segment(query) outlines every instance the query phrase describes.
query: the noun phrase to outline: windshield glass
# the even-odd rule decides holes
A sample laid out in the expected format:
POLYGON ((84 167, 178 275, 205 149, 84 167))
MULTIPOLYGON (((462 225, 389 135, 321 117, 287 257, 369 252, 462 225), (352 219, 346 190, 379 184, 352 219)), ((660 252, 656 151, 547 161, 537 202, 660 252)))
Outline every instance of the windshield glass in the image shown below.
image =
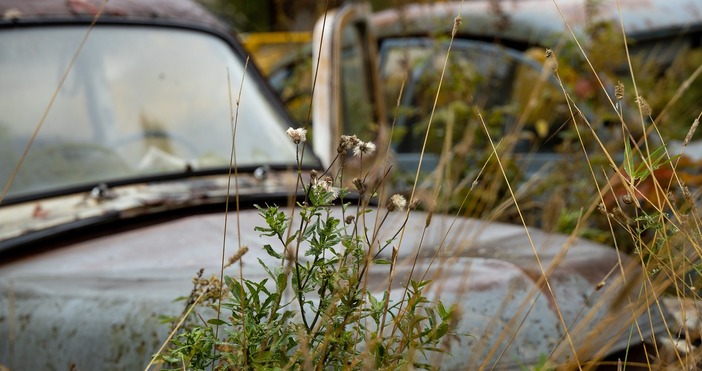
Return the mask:
POLYGON ((528 163, 520 164, 529 173, 538 170, 546 161, 555 159, 557 146, 562 142, 558 132, 571 117, 564 97, 554 78, 543 72, 542 65, 532 58, 531 54, 544 55, 544 51, 538 48, 522 53, 503 46, 472 40, 455 40, 447 60, 448 42, 422 38, 385 39, 380 50, 381 59, 380 70, 388 113, 398 115, 390 118, 396 121, 393 140, 400 169, 414 171, 422 154, 424 169, 433 170, 438 166, 439 155, 449 149, 462 153, 451 155, 466 159, 466 163, 480 163, 489 155, 487 138, 482 127, 488 128, 493 139, 510 138, 515 154, 529 154, 528 163), (431 129, 426 146, 424 141, 431 117, 431 129), (398 108, 394 107, 401 91, 402 99, 398 108), (438 98, 436 91, 442 76, 443 80, 438 98))
MULTIPOLYGON (((56 190, 66 187, 196 170, 225 168, 229 166, 232 141, 231 109, 235 110, 239 87, 244 71, 244 63, 224 41, 209 34, 170 28, 123 26, 101 26, 94 29, 57 95, 56 99, 9 192, 9 196, 56 190), (231 81, 232 103, 229 102, 228 73, 231 81)), ((85 26, 11 29, 0 32, 0 168, 0 187, 5 185, 85 34, 85 26)), ((236 161, 239 166, 288 164, 295 160, 295 148, 284 133, 290 122, 264 92, 253 75, 244 80, 236 131, 236 161)))

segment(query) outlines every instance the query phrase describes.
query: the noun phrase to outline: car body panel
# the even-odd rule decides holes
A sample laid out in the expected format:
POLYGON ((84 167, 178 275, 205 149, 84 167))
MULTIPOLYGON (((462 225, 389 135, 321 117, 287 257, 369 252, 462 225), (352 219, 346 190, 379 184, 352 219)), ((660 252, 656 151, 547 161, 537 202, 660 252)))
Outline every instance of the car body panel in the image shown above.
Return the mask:
MULTIPOLYGON (((588 359, 604 348, 620 349, 626 346, 629 329, 633 324, 634 305, 615 306, 623 288, 620 276, 609 274, 621 258, 628 271, 632 263, 610 248, 582 240, 531 231, 531 238, 544 266, 553 268, 549 281, 554 290, 555 301, 545 286, 524 229, 518 226, 436 215, 426 230, 426 213, 412 212, 408 222, 399 260, 392 297, 396 301, 402 294, 401 283, 406 280, 423 233, 424 237, 415 273, 416 279, 425 272, 431 260, 438 255, 427 277, 433 280, 431 297, 439 298, 446 303, 461 303, 462 319, 459 325, 460 333, 468 334, 453 345, 451 357, 444 357, 444 367, 488 365, 510 369, 536 362, 546 349, 554 351, 562 362, 571 357, 554 305, 560 303, 563 320, 569 324, 572 338, 580 357, 588 359), (607 283, 598 290, 599 282, 607 283)), ((0 351, 1 358, 27 369, 46 368, 52 365, 72 364, 89 369, 131 369, 143 367, 167 335, 168 327, 157 323, 159 315, 177 316, 184 308, 184 303, 172 301, 192 290, 192 279, 200 268, 205 268, 205 277, 219 274, 222 250, 223 214, 191 215, 166 222, 88 238, 54 250, 27 255, 1 267, 2 313, 8 313, 0 321, 0 332, 10 335, 0 351), (46 334, 48 322, 52 333, 46 334)), ((266 242, 276 246, 274 240, 249 233, 238 236, 236 229, 229 227, 226 240, 228 256, 240 245, 250 247, 242 262, 244 278, 253 280, 266 278, 256 259, 270 266, 276 263, 261 248, 266 242)), ((254 209, 230 215, 230 223, 236 223, 242 231, 250 231, 262 222, 254 209)), ((379 296, 387 284, 387 266, 375 266, 370 273, 370 284, 379 296)), ((404 213, 391 213, 380 239, 386 238, 404 222, 404 213)), ((648 314, 638 312, 644 338, 651 336, 648 314)), ((662 327, 662 318, 652 311, 651 319, 659 332, 662 327)), ((233 277, 240 277, 236 264, 225 272, 233 277)), ((633 281, 640 278, 633 267, 628 278, 633 281)))
MULTIPOLYGON (((446 51, 456 16, 462 18, 455 28, 455 39, 483 42, 497 49, 502 48, 505 54, 521 53, 521 58, 533 61, 522 65, 537 64, 532 71, 535 76, 521 90, 512 92, 527 99, 533 94, 532 86, 542 84, 537 81, 543 60, 543 48, 557 48, 573 38, 571 31, 585 43, 588 38, 587 32, 597 32, 591 27, 601 22, 610 22, 619 26, 620 20, 630 42, 631 53, 644 53, 648 50, 655 50, 656 62, 665 65, 671 63, 676 53, 695 41, 684 38, 687 33, 694 34, 702 31, 702 7, 698 2, 686 0, 672 1, 621 2, 618 8, 615 2, 592 4, 582 0, 553 1, 539 0, 521 1, 491 1, 445 2, 406 5, 371 14, 368 9, 360 10, 353 26, 366 32, 369 45, 366 57, 369 63, 385 70, 387 61, 385 50, 391 43, 412 45, 427 41, 446 51), (380 52, 375 51, 373 45, 378 45, 380 52)), ((341 86, 343 82, 329 80, 325 75, 328 68, 337 69, 346 62, 338 56, 324 55, 318 59, 317 51, 331 50, 331 45, 339 42, 339 35, 334 36, 331 29, 340 17, 330 16, 325 22, 319 21, 315 31, 312 62, 320 65, 315 88, 319 93, 312 97, 314 127, 345 134, 360 117, 343 118, 341 97, 326 93, 330 86, 341 86), (326 23, 327 33, 322 37, 321 29, 326 23)), ((373 99, 370 109, 376 112, 371 125, 377 138, 387 138, 391 121, 402 128, 405 113, 413 96, 412 87, 418 77, 410 75, 406 80, 402 80, 402 70, 390 79, 387 75, 374 76, 375 70, 371 70, 364 77, 369 85, 379 87, 367 94, 384 99, 373 99), (395 104, 402 90, 402 100, 398 110, 395 104)), ((522 133, 534 130, 537 120, 521 116, 526 112, 532 116, 540 112, 527 104, 521 104, 512 123, 506 123, 509 133, 522 133)), ((541 149, 542 144, 533 144, 541 153, 523 156, 528 169, 526 179, 559 155, 551 151, 541 149)), ((330 153, 321 160, 327 166, 334 156, 335 142, 325 135, 320 142, 315 143, 317 153, 330 153)), ((398 158, 414 172, 417 155, 396 147, 398 143, 393 143, 393 149, 398 158)), ((601 88, 587 81, 569 81, 574 75, 565 65, 561 70, 562 78, 570 83, 596 90, 601 88)), ((548 132, 542 139, 552 139, 567 119, 560 116, 549 122, 548 132)), ((540 78, 560 94, 560 88, 552 76, 542 73, 540 78)), ((590 120, 596 121, 586 103, 580 108, 590 120)), ((605 78, 604 88, 611 97, 613 85, 605 78)), ((634 115, 635 108, 626 107, 624 116, 634 115)), ((429 71, 438 78, 441 73, 439 66, 429 71)), ((557 108, 566 110, 564 98, 557 108)), ((478 106, 489 116, 489 107, 478 106)), ((574 96, 586 93, 574 88, 574 96)), ((404 124, 411 131, 415 124, 404 124)), ((437 116, 442 105, 439 101, 437 116)), ((458 52, 454 44, 454 57, 458 52)), ((618 134, 599 133, 606 136, 618 134)), ((434 153, 426 153, 427 158, 434 153)))
POLYGON ((372 20, 379 38, 435 34, 450 34, 453 27, 453 18, 461 16, 461 23, 457 29, 457 37, 480 38, 489 40, 516 41, 530 45, 543 45, 548 41, 558 41, 560 37, 571 37, 568 33, 570 27, 578 34, 589 24, 605 21, 622 21, 627 34, 632 36, 657 35, 668 33, 676 34, 683 30, 690 31, 699 30, 702 19, 702 4, 692 0, 683 0, 611 1, 590 5, 584 0, 524 0, 520 1, 487 1, 445 2, 429 4, 414 4, 399 8, 382 11, 374 14, 372 20))
POLYGON ((0 12, 5 20, 17 23, 34 19, 40 19, 44 22, 48 19, 75 19, 83 17, 93 17, 99 13, 101 19, 108 19, 112 17, 124 20, 147 20, 151 23, 155 20, 173 20, 183 23, 189 23, 202 26, 203 24, 221 31, 227 30, 226 26, 201 6, 186 0, 111 0, 107 1, 99 0, 70 0, 64 1, 42 0, 25 1, 21 0, 5 0, 0 6, 0 12))

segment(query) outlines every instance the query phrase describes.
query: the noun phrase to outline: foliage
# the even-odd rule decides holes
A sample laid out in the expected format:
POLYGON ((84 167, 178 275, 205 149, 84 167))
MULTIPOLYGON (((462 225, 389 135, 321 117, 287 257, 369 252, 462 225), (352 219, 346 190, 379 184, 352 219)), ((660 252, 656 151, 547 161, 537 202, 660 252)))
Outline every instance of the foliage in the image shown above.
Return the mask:
MULTIPOLYGON (((210 303, 210 308, 218 308, 216 300, 221 300, 221 316, 204 321, 197 311, 192 314, 190 324, 174 338, 169 349, 161 358, 167 369, 183 369, 202 370, 212 367, 217 370, 244 369, 365 369, 369 368, 392 369, 399 367, 430 369, 430 354, 444 352, 444 338, 453 332, 457 318, 455 308, 432 302, 425 293, 431 281, 409 281, 401 301, 392 301, 389 289, 377 294, 368 289, 368 273, 372 265, 386 268, 389 277, 395 267, 395 253, 388 259, 381 258, 381 253, 389 248, 395 252, 394 240, 373 241, 382 224, 375 230, 367 230, 361 222, 371 211, 363 182, 355 180, 358 195, 351 195, 348 189, 334 188, 332 178, 312 172, 310 181, 304 185, 305 199, 296 204, 295 214, 288 214, 276 205, 257 206, 263 225, 254 228, 262 237, 274 239, 277 243, 262 246, 268 256, 279 263, 273 265, 258 261, 269 277, 261 281, 225 276, 221 296, 210 303), (341 199, 342 216, 336 215, 333 203, 341 199), (218 337, 217 328, 223 330, 218 337)), ((393 197, 385 213, 406 208, 406 202, 400 195, 393 197)), ((292 130, 288 133, 299 145, 305 141, 298 136, 305 133, 292 130)), ((366 148, 372 145, 349 136, 356 147, 366 148)), ((188 302, 195 302, 194 296, 204 290, 195 288, 188 302)))

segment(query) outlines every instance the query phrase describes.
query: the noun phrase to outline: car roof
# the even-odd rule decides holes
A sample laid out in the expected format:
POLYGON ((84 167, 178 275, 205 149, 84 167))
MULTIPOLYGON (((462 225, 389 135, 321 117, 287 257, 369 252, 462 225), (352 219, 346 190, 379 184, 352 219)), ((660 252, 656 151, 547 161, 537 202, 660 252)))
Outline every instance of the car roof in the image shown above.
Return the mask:
POLYGON ((526 0, 517 1, 509 0, 478 0, 462 2, 446 2, 427 4, 414 4, 399 8, 379 12, 374 15, 373 22, 377 33, 380 38, 408 35, 430 35, 450 33, 453 27, 453 20, 459 13, 462 21, 457 34, 477 38, 499 39, 534 45, 542 45, 553 40, 553 35, 561 35, 568 30, 564 17, 575 32, 582 31, 590 21, 622 21, 628 36, 643 39, 659 37, 683 32, 702 31, 702 2, 695 0, 649 0, 645 1, 621 0, 617 3, 613 1, 603 2, 593 6, 589 0, 526 0))
POLYGON ((10 22, 17 23, 43 21, 64 21, 91 20, 99 12, 104 3, 104 8, 100 14, 100 20, 116 20, 148 23, 168 21, 215 28, 221 31, 226 30, 226 26, 201 5, 191 0, 50 0, 0 0, 0 22, 10 22))

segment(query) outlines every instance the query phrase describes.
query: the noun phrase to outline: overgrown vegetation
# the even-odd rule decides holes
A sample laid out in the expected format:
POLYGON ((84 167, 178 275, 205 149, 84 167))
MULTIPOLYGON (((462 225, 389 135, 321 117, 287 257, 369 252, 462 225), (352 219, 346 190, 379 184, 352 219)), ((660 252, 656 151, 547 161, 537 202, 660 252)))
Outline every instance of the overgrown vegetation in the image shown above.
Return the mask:
MULTIPOLYGON (((171 347, 159 357, 176 371, 184 366, 192 370, 217 369, 369 369, 409 368, 430 369, 431 354, 444 352, 448 335, 454 335, 458 317, 455 309, 429 299, 425 293, 430 280, 409 280, 399 301, 391 299, 390 286, 379 294, 371 291, 379 282, 368 282, 371 265, 387 267, 388 286, 392 285, 398 245, 396 239, 378 240, 384 223, 368 226, 366 220, 373 211, 368 204, 377 196, 376 189, 369 189, 362 179, 353 179, 354 191, 336 187, 343 173, 343 165, 335 177, 314 172, 303 186, 305 196, 290 213, 274 205, 257 206, 263 225, 255 229, 261 236, 272 238, 276 243, 262 246, 272 261, 258 261, 269 277, 261 281, 225 276, 223 285, 215 278, 208 280, 197 279, 192 293, 187 299, 188 305, 203 304, 202 294, 208 292, 218 294, 209 298, 209 307, 219 314, 216 318, 204 320, 198 309, 188 313, 188 324, 173 338, 171 347), (222 336, 218 337, 218 328, 222 328, 222 336)), ((343 136, 339 148, 339 159, 343 159, 351 151, 360 158, 371 155, 375 148, 373 143, 360 141, 354 136, 343 136)), ((417 203, 409 204, 402 195, 393 195, 383 213, 404 212, 408 207, 415 208, 417 203)), ((305 143, 305 129, 291 129, 287 132, 296 144, 305 143)), ((241 250, 228 262, 229 266, 242 258, 247 250, 241 250)), ((402 230, 390 233, 396 237, 402 230)))

